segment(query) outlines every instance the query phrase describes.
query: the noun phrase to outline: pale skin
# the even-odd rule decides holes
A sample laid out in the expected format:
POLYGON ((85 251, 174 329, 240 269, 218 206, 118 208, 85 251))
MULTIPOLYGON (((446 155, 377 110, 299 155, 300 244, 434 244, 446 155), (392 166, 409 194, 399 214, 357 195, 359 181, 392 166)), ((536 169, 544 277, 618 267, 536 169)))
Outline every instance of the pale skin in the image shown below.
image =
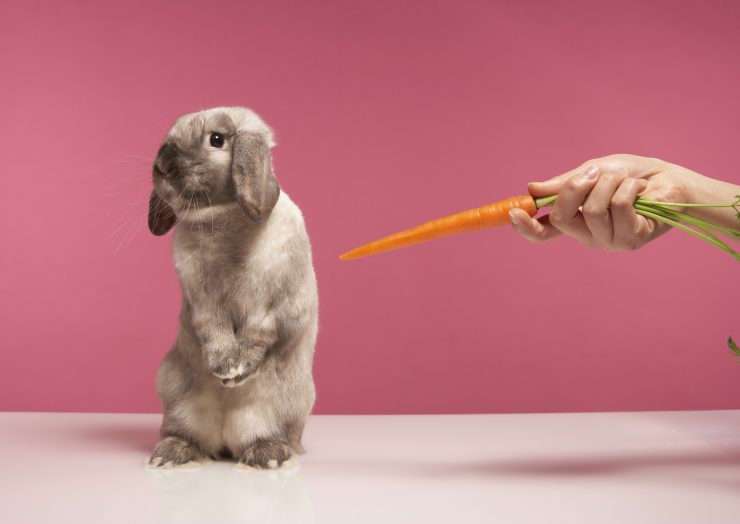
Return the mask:
MULTIPOLYGON (((572 170, 545 181, 529 183, 529 193, 535 198, 559 195, 548 215, 535 219, 520 209, 512 209, 510 216, 514 229, 528 240, 537 243, 563 235, 572 237, 587 247, 615 251, 626 251, 640 248, 669 230, 670 226, 636 214, 633 205, 638 196, 654 201, 699 204, 721 204, 733 202, 740 193, 740 186, 706 177, 681 166, 653 158, 621 154, 590 160, 572 170)), ((683 212, 726 227, 737 228, 739 223, 733 208, 683 208, 683 212)))

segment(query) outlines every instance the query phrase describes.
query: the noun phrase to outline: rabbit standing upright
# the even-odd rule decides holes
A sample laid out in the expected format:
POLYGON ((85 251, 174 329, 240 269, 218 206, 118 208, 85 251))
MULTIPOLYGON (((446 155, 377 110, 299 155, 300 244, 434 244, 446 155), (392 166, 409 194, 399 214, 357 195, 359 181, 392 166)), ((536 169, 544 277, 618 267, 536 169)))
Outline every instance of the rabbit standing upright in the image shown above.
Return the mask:
POLYGON ((164 410, 160 441, 148 463, 153 467, 174 466, 209 458, 232 457, 246 465, 259 468, 278 468, 294 454, 302 452, 301 435, 315 398, 312 363, 317 331, 318 297, 309 241, 300 210, 280 188, 271 168, 272 130, 252 111, 243 107, 215 108, 183 116, 176 121, 160 148, 153 166, 154 189, 149 202, 148 224, 152 234, 162 235, 174 226, 173 255, 183 294, 179 331, 174 346, 161 363, 156 384, 164 410))

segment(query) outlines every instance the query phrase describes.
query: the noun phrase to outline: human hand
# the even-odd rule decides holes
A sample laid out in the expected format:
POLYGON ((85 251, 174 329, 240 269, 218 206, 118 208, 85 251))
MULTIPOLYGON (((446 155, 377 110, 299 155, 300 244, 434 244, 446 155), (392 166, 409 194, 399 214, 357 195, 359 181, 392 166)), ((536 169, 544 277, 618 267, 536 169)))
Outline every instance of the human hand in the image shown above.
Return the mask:
POLYGON ((666 224, 649 219, 637 214, 633 206, 638 196, 651 200, 666 202, 690 202, 689 190, 693 178, 699 175, 683 167, 652 158, 620 154, 587 161, 577 168, 543 182, 529 183, 529 193, 536 198, 558 195, 550 213, 538 219, 531 218, 524 210, 514 209, 509 213, 514 229, 525 238, 533 242, 540 242, 554 238, 562 234, 572 237, 588 247, 616 251, 635 250, 671 229, 666 224))

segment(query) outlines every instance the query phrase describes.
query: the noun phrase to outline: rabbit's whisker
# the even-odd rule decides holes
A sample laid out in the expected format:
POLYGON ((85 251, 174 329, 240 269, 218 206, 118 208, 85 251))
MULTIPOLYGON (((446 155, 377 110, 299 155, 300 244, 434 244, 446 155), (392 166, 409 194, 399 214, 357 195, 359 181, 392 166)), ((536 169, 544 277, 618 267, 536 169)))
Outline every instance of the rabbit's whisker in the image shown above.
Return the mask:
POLYGON ((198 223, 199 229, 199 238, 198 236, 199 244, 199 252, 202 251, 203 234, 202 227, 202 222, 200 216, 200 210, 197 199, 197 196, 195 200, 196 214, 196 218, 198 223))
POLYGON ((129 225, 129 226, 115 250, 114 253, 118 253, 121 249, 123 247, 130 245, 136 235, 138 231, 138 219, 134 219, 129 225))
POLYGON ((124 211, 120 218, 121 221, 117 228, 112 231, 108 236, 107 238, 111 238, 117 234, 128 222, 127 220, 129 212, 131 211, 131 207, 127 207, 124 211))
MULTIPOLYGON (((188 207, 185 214, 187 215, 189 213, 193 200, 193 195, 191 194, 189 198, 188 207)), ((190 236, 192 232, 194 223, 191 220, 190 227, 188 233, 187 239, 189 240, 190 236)))
POLYGON ((211 217, 212 226, 211 231, 212 239, 214 236, 214 212, 212 204, 209 197, 207 193, 206 192, 206 197, 208 201, 209 209, 211 217))

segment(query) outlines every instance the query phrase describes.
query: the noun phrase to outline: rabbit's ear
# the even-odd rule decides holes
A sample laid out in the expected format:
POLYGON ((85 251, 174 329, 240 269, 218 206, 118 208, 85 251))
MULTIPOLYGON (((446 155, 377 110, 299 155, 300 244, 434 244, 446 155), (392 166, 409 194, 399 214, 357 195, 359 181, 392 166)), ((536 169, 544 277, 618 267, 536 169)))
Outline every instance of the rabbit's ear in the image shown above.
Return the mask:
POLYGON ((258 134, 246 132, 241 132, 236 134, 233 141, 231 174, 235 188, 237 201, 246 214, 255 222, 262 223, 268 218, 279 197, 280 188, 272 170, 269 148, 264 139, 258 134))
POLYGON ((168 204, 158 195, 156 191, 152 191, 149 201, 148 220, 148 227, 153 234, 159 236, 163 235, 169 231, 174 225, 176 221, 175 213, 172 207, 168 204))

